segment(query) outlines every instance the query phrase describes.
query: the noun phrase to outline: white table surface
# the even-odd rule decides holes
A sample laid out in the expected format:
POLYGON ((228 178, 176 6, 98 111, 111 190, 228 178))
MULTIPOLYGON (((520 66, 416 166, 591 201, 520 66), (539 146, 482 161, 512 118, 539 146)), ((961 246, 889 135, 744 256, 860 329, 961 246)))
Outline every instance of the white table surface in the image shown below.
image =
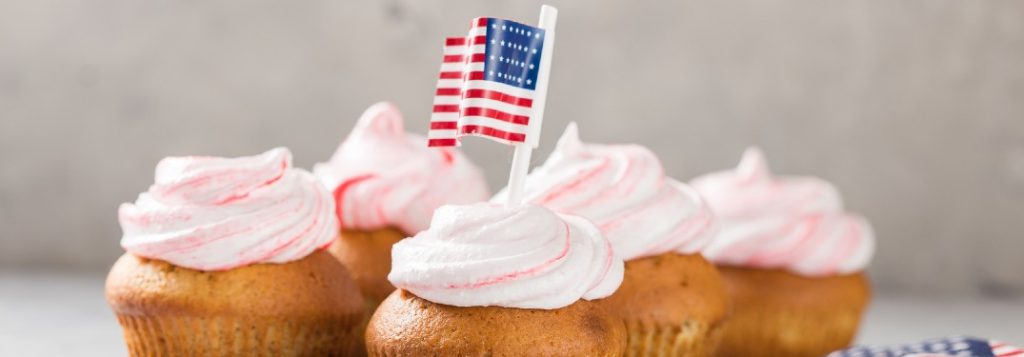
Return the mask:
MULTIPOLYGON (((120 328, 106 304, 103 295, 103 275, 94 273, 0 272, 0 356, 55 356, 59 355, 120 356, 127 354, 122 344, 120 328)), ((985 300, 958 298, 924 297, 910 297, 886 294, 881 294, 874 299, 858 340, 867 344, 886 344, 917 341, 928 338, 961 334, 1000 339, 1017 345, 1024 345, 1024 299, 1012 300, 985 300)))

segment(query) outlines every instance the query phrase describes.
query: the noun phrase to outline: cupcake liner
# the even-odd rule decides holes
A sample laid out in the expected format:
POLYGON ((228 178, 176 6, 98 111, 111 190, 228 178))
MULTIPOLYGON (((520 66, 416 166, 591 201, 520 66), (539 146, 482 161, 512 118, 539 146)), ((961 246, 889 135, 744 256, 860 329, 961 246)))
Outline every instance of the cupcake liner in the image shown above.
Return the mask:
POLYGON ((283 319, 201 316, 145 316, 118 314, 117 318, 123 328, 126 345, 131 356, 345 356, 359 355, 362 348, 357 335, 361 332, 348 326, 353 326, 353 322, 336 320, 304 321, 296 319, 283 319))
POLYGON ((720 328, 695 321, 689 320, 678 326, 655 326, 639 321, 625 321, 628 339, 625 356, 712 356, 721 337, 720 328))

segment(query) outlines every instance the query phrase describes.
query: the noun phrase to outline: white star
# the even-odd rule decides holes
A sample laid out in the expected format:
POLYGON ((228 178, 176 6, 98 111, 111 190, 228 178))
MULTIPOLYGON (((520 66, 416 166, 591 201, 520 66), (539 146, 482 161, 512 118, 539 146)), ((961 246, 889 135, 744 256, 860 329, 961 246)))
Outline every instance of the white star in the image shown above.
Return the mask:
POLYGON ((538 52, 536 51, 538 50, 534 49, 532 51, 534 54, 538 52))
POLYGON ((493 61, 495 58, 492 54, 489 58, 493 61))
POLYGON ((496 24, 492 24, 492 28, 496 28, 495 29, 497 28, 496 24))
POLYGON ((506 27, 504 24, 502 27, 503 32, 505 29, 506 31, 506 27))
POLYGON ((527 84, 531 84, 533 82, 529 79, 527 79, 526 82, 527 84))
POLYGON ((504 46, 505 45, 505 41, 501 41, 501 45, 504 46))
POLYGON ((496 40, 492 39, 491 42, 491 44, 495 44, 496 42, 496 40))
POLYGON ((494 72, 493 71, 489 71, 489 76, 493 76, 492 77, 494 76, 494 72))
POLYGON ((526 35, 528 36, 532 36, 532 32, 528 31, 527 31, 526 35))
POLYGON ((532 69, 534 69, 534 64, 530 64, 529 68, 532 69))
POLYGON ((534 37, 539 39, 540 35, 541 34, 537 33, 534 35, 536 36, 534 37))

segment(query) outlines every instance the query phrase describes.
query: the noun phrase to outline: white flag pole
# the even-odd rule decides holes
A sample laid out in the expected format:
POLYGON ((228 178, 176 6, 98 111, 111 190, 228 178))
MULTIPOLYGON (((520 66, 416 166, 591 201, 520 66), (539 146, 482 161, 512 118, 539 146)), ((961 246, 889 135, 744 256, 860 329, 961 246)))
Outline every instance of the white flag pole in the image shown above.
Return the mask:
POLYGON ((532 109, 527 142, 515 145, 508 185, 507 205, 515 205, 522 202, 525 179, 528 173, 532 150, 538 143, 542 125, 547 93, 548 82, 553 52, 553 47, 557 17, 557 9, 549 5, 542 5, 538 27, 544 30, 544 40, 535 90, 535 98, 532 109))

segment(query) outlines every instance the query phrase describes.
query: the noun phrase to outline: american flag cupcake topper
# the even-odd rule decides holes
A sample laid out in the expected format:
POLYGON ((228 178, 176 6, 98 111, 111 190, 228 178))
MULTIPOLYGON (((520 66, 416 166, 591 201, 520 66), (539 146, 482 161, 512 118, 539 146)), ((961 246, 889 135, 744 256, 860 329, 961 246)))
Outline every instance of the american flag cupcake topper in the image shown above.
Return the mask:
POLYGON ((557 10, 545 4, 542 8, 538 27, 502 19, 483 17, 472 20, 468 36, 446 38, 443 61, 438 79, 428 136, 428 145, 434 147, 457 146, 463 136, 481 136, 515 147, 509 182, 509 205, 521 202, 523 184, 527 171, 532 149, 538 145, 546 96, 553 47, 557 10))

